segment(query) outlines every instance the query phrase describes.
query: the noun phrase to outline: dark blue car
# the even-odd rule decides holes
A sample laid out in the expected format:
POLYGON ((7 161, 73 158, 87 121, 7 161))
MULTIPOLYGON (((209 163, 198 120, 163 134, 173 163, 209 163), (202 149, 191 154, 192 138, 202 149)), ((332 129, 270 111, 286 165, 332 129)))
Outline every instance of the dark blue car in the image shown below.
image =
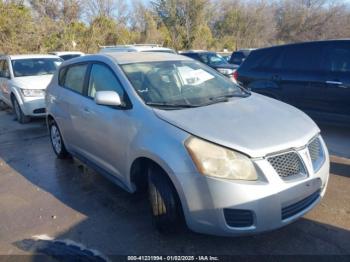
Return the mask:
POLYGON ((288 103, 299 108, 307 113, 316 120, 346 124, 350 124, 350 40, 331 40, 327 41, 320 41, 291 44, 260 49, 253 51, 235 73, 235 78, 245 87, 254 91, 288 103))

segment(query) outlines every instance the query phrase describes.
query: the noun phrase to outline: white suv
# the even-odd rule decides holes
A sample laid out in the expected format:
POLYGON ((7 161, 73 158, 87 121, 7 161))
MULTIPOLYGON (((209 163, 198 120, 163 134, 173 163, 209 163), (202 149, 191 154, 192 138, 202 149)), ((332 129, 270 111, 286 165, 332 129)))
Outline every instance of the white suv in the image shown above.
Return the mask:
POLYGON ((30 117, 45 116, 46 112, 45 99, 45 91, 55 72, 58 66, 62 63, 62 59, 56 56, 50 55, 10 55, 8 56, 0 56, 0 101, 13 108, 17 119, 21 123, 25 123, 30 121, 30 117))

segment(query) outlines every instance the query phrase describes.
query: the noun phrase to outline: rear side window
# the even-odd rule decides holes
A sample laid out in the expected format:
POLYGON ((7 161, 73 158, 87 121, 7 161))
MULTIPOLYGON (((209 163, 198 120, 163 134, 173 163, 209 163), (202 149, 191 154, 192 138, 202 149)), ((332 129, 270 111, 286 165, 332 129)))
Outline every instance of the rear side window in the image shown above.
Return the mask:
POLYGON ((321 47, 317 46, 317 44, 306 44, 302 45, 293 45, 284 47, 283 57, 280 62, 281 64, 276 66, 286 70, 299 71, 316 71, 320 69, 320 60, 322 49, 321 47))
POLYGON ((81 94, 83 93, 84 81, 86 72, 88 65, 86 64, 83 64, 79 65, 74 65, 67 68, 65 73, 64 80, 64 87, 65 87, 74 91, 81 94))
POLYGON ((252 51, 245 61, 242 64, 240 68, 252 70, 268 70, 272 69, 277 68, 280 63, 282 53, 282 49, 279 47, 275 47, 277 48, 262 49, 260 50, 252 51))
POLYGON ((325 52, 325 61, 323 64, 325 68, 326 71, 335 72, 350 72, 350 44, 344 43, 335 43, 328 46, 328 47, 325 52))

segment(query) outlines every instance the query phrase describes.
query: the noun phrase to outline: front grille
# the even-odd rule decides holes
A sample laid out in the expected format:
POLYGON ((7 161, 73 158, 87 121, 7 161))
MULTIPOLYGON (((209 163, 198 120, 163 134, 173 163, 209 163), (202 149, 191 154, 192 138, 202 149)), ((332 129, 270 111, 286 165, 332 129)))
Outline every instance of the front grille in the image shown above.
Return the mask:
POLYGON ((282 208, 282 220, 284 220, 295 215, 304 210, 314 203, 319 197, 320 193, 320 191, 316 191, 316 192, 307 197, 300 201, 286 207, 282 208))
POLYGON ((248 227, 253 225, 253 220, 254 222, 253 216, 253 212, 249 210, 231 209, 224 209, 224 215, 227 225, 231 226, 232 227, 248 227))
POLYGON ((290 152, 288 153, 287 153, 275 156, 269 157, 268 160, 278 174, 282 179, 287 179, 294 178, 302 176, 306 176, 307 174, 305 167, 299 155, 295 152, 290 152))
POLYGON ((315 172, 317 172, 319 170, 323 163, 325 159, 325 157, 321 142, 319 137, 317 137, 313 139, 308 146, 308 148, 314 171, 315 172))

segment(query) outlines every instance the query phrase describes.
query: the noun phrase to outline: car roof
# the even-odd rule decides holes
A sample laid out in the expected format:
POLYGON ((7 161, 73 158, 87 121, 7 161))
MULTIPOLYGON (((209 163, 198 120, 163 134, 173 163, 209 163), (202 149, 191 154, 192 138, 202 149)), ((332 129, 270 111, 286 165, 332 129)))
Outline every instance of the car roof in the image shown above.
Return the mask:
POLYGON ((81 55, 85 53, 78 51, 52 51, 54 52, 49 52, 49 54, 58 55, 56 56, 67 55, 73 55, 77 54, 81 55))
POLYGON ((55 55, 41 54, 28 54, 24 55, 8 55, 8 56, 11 60, 28 59, 45 58, 59 58, 59 57, 55 55))
POLYGON ((103 47, 100 49, 100 53, 120 52, 135 51, 139 52, 152 51, 168 51, 175 52, 173 49, 169 48, 162 47, 150 45, 122 45, 120 46, 111 46, 103 47))
POLYGON ((322 40, 312 41, 298 42, 285 44, 272 46, 266 47, 261 48, 253 50, 253 51, 262 50, 267 50, 276 48, 280 48, 284 47, 300 45, 310 44, 317 43, 323 43, 340 42, 350 42, 350 39, 331 39, 327 40, 322 40))
POLYGON ((81 62, 97 61, 102 60, 103 62, 103 58, 107 58, 114 61, 115 63, 120 64, 136 63, 149 62, 173 61, 181 61, 185 60, 188 61, 192 61, 192 59, 187 57, 176 54, 169 53, 153 52, 111 52, 109 53, 101 53, 92 55, 88 55, 72 59, 64 62, 63 65, 68 65, 81 62))
POLYGON ((150 52, 143 53, 133 52, 113 52, 109 53, 105 53, 103 54, 113 59, 119 64, 135 63, 144 62, 153 62, 164 61, 191 60, 191 59, 184 56, 179 55, 170 53, 150 52))

